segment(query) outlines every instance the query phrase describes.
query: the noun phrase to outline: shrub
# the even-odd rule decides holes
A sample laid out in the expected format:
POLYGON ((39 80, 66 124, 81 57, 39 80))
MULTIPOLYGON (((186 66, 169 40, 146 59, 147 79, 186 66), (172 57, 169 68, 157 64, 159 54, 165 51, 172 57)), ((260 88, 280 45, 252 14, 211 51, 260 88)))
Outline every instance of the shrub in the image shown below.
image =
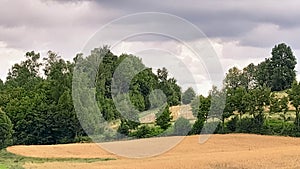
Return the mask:
POLYGON ((77 143, 88 143, 92 142, 92 139, 88 136, 77 136, 76 138, 75 136, 74 142, 77 143))
POLYGON ((247 118, 243 118, 239 120, 237 124, 237 128, 236 130, 237 132, 246 133, 253 133, 257 132, 257 131, 254 120, 253 118, 245 117, 247 118))
POLYGON ((182 136, 186 135, 190 132, 192 128, 190 123, 189 120, 182 117, 181 117, 179 118, 178 118, 174 124, 174 135, 182 136))
POLYGON ((143 125, 141 126, 135 131, 131 133, 130 132, 130 136, 138 138, 148 138, 160 135, 163 131, 161 128, 157 127, 151 127, 147 125, 143 125))
POLYGON ((172 115, 171 117, 171 112, 169 111, 169 107, 168 105, 162 110, 161 110, 162 112, 157 113, 156 116, 157 116, 156 119, 156 125, 160 126, 160 128, 164 130, 168 129, 171 125, 172 115))
POLYGON ((197 119, 193 126, 192 125, 192 129, 189 134, 193 135, 194 134, 200 134, 204 124, 204 121, 202 120, 197 119))
POLYGON ((234 117, 227 122, 226 125, 227 130, 229 130, 229 132, 235 132, 237 128, 238 118, 236 115, 235 117, 234 117))
POLYGON ((7 115, 1 109, 0 111, 0 149, 4 148, 10 145, 12 145, 13 141, 12 137, 13 131, 13 126, 11 121, 7 115))
POLYGON ((222 127, 220 122, 218 121, 210 122, 206 122, 204 126, 204 121, 197 120, 194 124, 192 128, 192 129, 189 134, 201 134, 199 133, 206 134, 211 134, 222 133, 222 127))
POLYGON ((205 134, 218 134, 223 133, 222 128, 220 121, 215 121, 211 122, 207 122, 203 127, 204 127, 202 133, 205 134))

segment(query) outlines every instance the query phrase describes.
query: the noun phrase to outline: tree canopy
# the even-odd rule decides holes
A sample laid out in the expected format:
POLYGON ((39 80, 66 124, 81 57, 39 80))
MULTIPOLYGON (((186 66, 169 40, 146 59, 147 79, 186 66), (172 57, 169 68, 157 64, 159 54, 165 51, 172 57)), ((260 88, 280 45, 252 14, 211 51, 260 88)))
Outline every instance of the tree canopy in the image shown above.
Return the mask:
POLYGON ((193 88, 190 87, 183 93, 182 98, 182 102, 183 104, 187 104, 191 103, 191 101, 195 98, 196 94, 193 88))

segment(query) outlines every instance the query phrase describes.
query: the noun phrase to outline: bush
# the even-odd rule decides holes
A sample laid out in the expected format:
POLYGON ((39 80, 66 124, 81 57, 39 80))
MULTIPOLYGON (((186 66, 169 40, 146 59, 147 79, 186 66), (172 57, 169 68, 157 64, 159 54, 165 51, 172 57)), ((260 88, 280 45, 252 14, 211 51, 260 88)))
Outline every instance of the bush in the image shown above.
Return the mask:
POLYGON ((192 128, 192 129, 189 134, 200 134, 202 131, 202 134, 211 134, 222 133, 222 127, 220 122, 219 121, 209 122, 203 123, 205 122, 201 120, 197 120, 194 124, 192 128))
POLYGON ((187 104, 191 103, 191 102, 196 96, 196 94, 194 90, 192 89, 194 88, 189 87, 182 95, 182 102, 183 104, 187 104))
POLYGON ((243 118, 238 121, 236 130, 237 132, 246 133, 253 133, 253 131, 255 127, 254 119, 253 118, 245 117, 247 118, 243 118))
POLYGON ((88 136, 77 136, 76 138, 75 136, 74 142, 77 143, 88 143, 92 142, 92 139, 88 136))
POLYGON ((202 127, 204 127, 202 133, 205 134, 218 134, 223 133, 221 123, 218 121, 214 121, 212 122, 208 122, 202 127))
POLYGON ((11 121, 7 115, 1 109, 0 111, 0 149, 4 148, 10 145, 12 145, 13 141, 12 137, 13 131, 13 126, 11 121))
POLYGON ((171 112, 169 111, 169 107, 168 105, 162 110, 161 110, 162 112, 157 113, 156 116, 157 116, 156 119, 156 125, 160 126, 160 128, 164 130, 168 129, 171 125, 171 121, 173 117, 171 116, 171 112))
POLYGON ((238 121, 237 126, 236 132, 246 133, 250 133, 263 134, 267 132, 265 130, 264 132, 264 127, 261 118, 255 118, 245 117, 247 118, 242 118, 242 119, 238 121))
POLYGON ((137 129, 137 127, 141 124, 139 123, 134 121, 122 119, 120 125, 117 130, 118 134, 117 132, 117 138, 120 139, 124 138, 129 135, 130 135, 130 131, 133 130, 137 129))
POLYGON ((270 119, 265 122, 267 123, 265 123, 262 131, 261 134, 266 134, 277 135, 281 135, 284 129, 283 124, 284 123, 280 120, 276 119, 270 119))
POLYGON ((172 135, 184 136, 188 134, 191 130, 192 128, 190 123, 189 120, 182 117, 178 118, 174 124, 174 134, 172 135))
POLYGON ((147 125, 143 125, 141 126, 135 131, 131 133, 130 132, 130 136, 138 138, 148 138, 160 135, 164 130, 160 129, 162 128, 156 127, 151 127, 147 125))
POLYGON ((191 135, 196 134, 200 134, 204 124, 204 121, 202 120, 197 119, 193 126, 192 125, 192 129, 189 134, 191 135))
POLYGON ((171 126, 167 129, 165 130, 160 134, 157 136, 170 136, 174 135, 174 125, 171 126))
POLYGON ((226 123, 226 127, 229 132, 235 132, 237 128, 238 118, 236 115, 235 117, 234 117, 231 119, 226 123))

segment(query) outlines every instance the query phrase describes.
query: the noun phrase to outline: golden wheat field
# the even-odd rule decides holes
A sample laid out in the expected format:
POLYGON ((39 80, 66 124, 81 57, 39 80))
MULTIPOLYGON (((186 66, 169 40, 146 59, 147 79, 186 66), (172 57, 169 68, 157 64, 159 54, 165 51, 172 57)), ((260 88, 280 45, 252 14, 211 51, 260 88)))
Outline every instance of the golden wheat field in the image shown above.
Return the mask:
MULTIPOLYGON (((230 169, 253 168, 257 169, 266 168, 276 168, 293 169, 300 168, 300 139, 288 137, 267 136, 243 134, 229 134, 227 135, 212 135, 210 139, 203 144, 199 144, 199 136, 190 136, 186 137, 175 147, 163 154, 157 156, 146 158, 127 158, 108 153, 95 144, 73 144, 63 145, 41 146, 17 146, 9 147, 8 151, 20 155, 36 157, 47 157, 51 158, 56 157, 93 158, 115 158, 116 160, 87 163, 58 162, 40 163, 27 163, 23 166, 27 169, 157 169, 155 168, 165 169, 223 169, 221 168, 230 169)), ((144 140, 144 151, 150 151, 156 148, 147 146, 147 141, 144 140)))

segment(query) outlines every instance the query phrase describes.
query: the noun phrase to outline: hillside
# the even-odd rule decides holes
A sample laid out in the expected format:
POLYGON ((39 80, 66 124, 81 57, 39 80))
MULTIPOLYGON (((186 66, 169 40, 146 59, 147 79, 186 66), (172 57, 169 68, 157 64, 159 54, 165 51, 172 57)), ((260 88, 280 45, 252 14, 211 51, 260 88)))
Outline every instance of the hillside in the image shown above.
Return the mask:
MULTIPOLYGON (((190 105, 179 105, 177 106, 173 106, 169 108, 170 111, 173 118, 173 121, 177 120, 179 117, 183 117, 190 120, 194 120, 196 119, 193 115, 190 105)), ((143 123, 152 123, 154 122, 156 117, 155 114, 158 111, 153 111, 154 110, 150 111, 146 111, 141 113, 140 118, 140 122, 143 123)))

